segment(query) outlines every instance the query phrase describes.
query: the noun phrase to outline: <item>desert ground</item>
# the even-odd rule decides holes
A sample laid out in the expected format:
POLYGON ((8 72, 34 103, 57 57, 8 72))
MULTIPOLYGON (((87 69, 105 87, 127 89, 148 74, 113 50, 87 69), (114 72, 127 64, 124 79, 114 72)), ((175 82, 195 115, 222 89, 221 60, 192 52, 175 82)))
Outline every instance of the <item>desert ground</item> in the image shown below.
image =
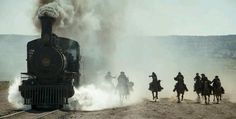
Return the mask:
POLYGON ((224 101, 220 104, 212 104, 208 105, 196 103, 195 101, 188 100, 184 100, 183 102, 178 104, 175 100, 167 98, 162 98, 159 102, 155 102, 145 99, 140 103, 133 105, 123 107, 108 109, 97 111, 88 112, 80 111, 75 112, 71 115, 66 118, 68 119, 72 119, 70 118, 77 119, 130 119, 235 119, 236 117, 236 104, 226 101, 224 101))
MULTIPOLYGON (((125 106, 100 110, 92 111, 75 110, 73 111, 65 110, 61 110, 57 112, 41 118, 45 119, 61 118, 66 119, 236 119, 236 103, 232 103, 224 99, 220 104, 216 104, 212 103, 208 105, 198 103, 192 100, 185 100, 181 103, 176 103, 176 100, 173 98, 161 98, 159 101, 155 102, 148 99, 144 99, 140 102, 136 104, 125 106)), ((7 92, 7 86, 0 91, 0 117, 12 113, 19 111, 14 108, 8 103, 7 98, 8 93, 7 92)), ((11 118, 18 119, 22 118, 27 119, 36 118, 28 115, 34 115, 35 111, 29 111, 19 116, 15 116, 11 118)), ((8 84, 3 84, 6 85, 8 84)))
POLYGON ((8 103, 7 96, 8 96, 8 92, 9 82, 7 81, 0 81, 0 116, 7 115, 5 114, 13 113, 17 111, 17 109, 15 109, 10 105, 12 104, 8 103))

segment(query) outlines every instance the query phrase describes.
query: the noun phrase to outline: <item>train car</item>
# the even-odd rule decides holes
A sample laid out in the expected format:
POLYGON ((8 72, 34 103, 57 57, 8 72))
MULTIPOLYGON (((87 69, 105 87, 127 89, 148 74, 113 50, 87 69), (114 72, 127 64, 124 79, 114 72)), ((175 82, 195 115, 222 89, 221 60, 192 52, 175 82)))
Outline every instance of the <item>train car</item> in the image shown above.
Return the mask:
POLYGON ((42 30, 41 34, 41 38, 33 40, 27 43, 27 72, 22 74, 22 83, 19 87, 19 91, 24 99, 24 105, 30 105, 34 108, 44 107, 61 108, 66 104, 68 104, 68 99, 74 95, 74 87, 79 87, 79 79, 80 75, 79 71, 80 65, 79 63, 80 59, 80 47, 77 41, 72 40, 67 38, 59 37, 52 33, 52 26, 55 21, 55 19, 51 17, 47 16, 43 16, 39 18, 41 22, 42 30))

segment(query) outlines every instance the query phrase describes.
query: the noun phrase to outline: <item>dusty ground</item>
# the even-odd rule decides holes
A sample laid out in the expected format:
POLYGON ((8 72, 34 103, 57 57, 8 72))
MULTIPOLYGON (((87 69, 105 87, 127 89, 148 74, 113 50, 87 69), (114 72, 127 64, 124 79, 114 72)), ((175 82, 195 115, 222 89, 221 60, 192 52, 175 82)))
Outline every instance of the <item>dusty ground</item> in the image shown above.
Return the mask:
POLYGON ((162 99, 158 102, 154 102, 147 100, 145 100, 141 103, 135 105, 124 107, 109 109, 99 111, 89 112, 78 111, 67 117, 67 119, 79 119, 131 119, 236 119, 236 104, 225 101, 220 104, 212 104, 208 105, 202 104, 198 104, 193 101, 187 100, 180 104, 178 104, 174 101, 169 99, 162 99))
POLYGON ((9 86, 9 81, 0 81, 0 91, 3 90, 7 90, 9 86))
POLYGON ((9 82, 7 81, 0 81, 0 116, 15 112, 18 111, 12 107, 10 103, 8 103, 7 96, 8 96, 8 92, 9 82))
MULTIPOLYGON (((62 118, 69 119, 124 119, 236 119, 236 103, 232 103, 228 101, 224 101, 219 104, 212 104, 208 105, 196 103, 195 101, 187 100, 186 100, 182 103, 178 104, 174 99, 163 98, 159 102, 155 102, 148 100, 147 99, 140 103, 133 105, 116 108, 108 109, 97 111, 64 111, 58 112, 47 117, 44 117, 44 119, 62 118)), ((3 88, 3 90, 0 90, 0 116, 9 113, 16 111, 8 102, 7 99, 7 89, 3 88)))

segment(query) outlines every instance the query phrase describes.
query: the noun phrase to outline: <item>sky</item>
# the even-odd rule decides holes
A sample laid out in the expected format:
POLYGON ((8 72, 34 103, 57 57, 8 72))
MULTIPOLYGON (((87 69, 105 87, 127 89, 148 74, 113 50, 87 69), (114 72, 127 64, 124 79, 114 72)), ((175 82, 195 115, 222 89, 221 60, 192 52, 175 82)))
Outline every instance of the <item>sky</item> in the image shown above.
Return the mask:
MULTIPOLYGON (((129 32, 129 35, 142 35, 146 36, 167 35, 215 35, 236 34, 236 6, 236 0, 144 0, 127 0, 127 4, 125 9, 124 18, 124 22, 122 22, 123 30, 125 33, 129 32)), ((0 9, 0 34, 19 34, 32 35, 39 34, 34 27, 32 19, 36 10, 36 0, 1 0, 0 9)))

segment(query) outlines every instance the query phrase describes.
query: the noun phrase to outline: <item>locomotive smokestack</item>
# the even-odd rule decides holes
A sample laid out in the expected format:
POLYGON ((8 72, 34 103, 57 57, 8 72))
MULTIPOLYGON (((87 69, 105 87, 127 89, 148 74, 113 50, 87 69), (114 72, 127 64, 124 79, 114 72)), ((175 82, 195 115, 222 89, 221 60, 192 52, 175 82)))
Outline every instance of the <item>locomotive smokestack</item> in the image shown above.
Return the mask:
POLYGON ((52 26, 55 20, 55 18, 48 16, 44 15, 46 16, 40 16, 39 18, 41 22, 41 39, 45 45, 51 45, 52 43, 52 26))

